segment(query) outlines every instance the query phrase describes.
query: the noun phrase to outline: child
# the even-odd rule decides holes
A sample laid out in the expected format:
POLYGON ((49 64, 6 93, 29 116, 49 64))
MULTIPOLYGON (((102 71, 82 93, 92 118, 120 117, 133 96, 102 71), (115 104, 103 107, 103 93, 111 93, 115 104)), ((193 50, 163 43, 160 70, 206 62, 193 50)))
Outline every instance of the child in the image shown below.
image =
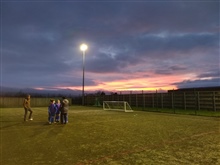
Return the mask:
POLYGON ((57 109, 55 119, 56 122, 59 122, 60 118, 60 106, 61 108, 60 100, 57 100, 56 107, 57 109))
POLYGON ((48 108, 49 118, 49 124, 56 122, 55 121, 55 115, 57 111, 56 104, 55 106, 55 102, 52 98, 50 101, 50 104, 48 108))

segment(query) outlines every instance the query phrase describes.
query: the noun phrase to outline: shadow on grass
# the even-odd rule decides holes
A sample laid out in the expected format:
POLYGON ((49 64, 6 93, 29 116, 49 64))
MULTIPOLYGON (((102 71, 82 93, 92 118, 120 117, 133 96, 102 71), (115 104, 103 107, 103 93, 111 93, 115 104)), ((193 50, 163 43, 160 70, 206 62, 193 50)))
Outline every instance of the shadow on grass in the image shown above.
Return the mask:
POLYGON ((5 122, 14 122, 12 121, 1 121, 1 125, 0 123, 1 127, 0 125, 0 130, 6 129, 11 127, 21 125, 21 123, 19 123, 7 125, 4 126, 2 123, 5 122))
POLYGON ((23 128, 23 126, 27 127, 38 126, 46 126, 50 127, 53 126, 60 127, 58 126, 62 127, 65 125, 58 123, 56 123, 51 125, 46 121, 23 121, 19 122, 15 121, 0 121, 0 130, 2 130, 10 128, 20 126, 18 127, 22 126, 23 128), (15 124, 12 124, 13 123, 15 124))
POLYGON ((47 126, 51 127, 56 126, 64 126, 64 124, 58 123, 49 124, 47 121, 28 121, 26 122, 22 122, 22 126, 47 126))

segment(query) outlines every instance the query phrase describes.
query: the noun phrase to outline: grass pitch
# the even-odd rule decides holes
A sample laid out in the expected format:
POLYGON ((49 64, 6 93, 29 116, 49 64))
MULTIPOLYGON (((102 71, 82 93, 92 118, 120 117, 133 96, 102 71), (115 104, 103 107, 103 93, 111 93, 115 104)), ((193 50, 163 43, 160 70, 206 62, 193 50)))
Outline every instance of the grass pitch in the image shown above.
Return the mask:
POLYGON ((59 124, 48 125, 47 120, 47 107, 37 108, 33 108, 33 121, 23 122, 24 109, 20 108, 2 108, 0 113, 1 121, 0 129, 1 137, 1 151, 0 164, 5 165, 73 165, 162 165, 184 165, 188 164, 193 165, 215 165, 220 164, 220 118, 216 117, 207 117, 184 115, 150 112, 136 111, 132 113, 128 113, 115 111, 105 111, 100 108, 94 107, 87 107, 71 106, 69 113, 69 123, 65 125, 59 124))

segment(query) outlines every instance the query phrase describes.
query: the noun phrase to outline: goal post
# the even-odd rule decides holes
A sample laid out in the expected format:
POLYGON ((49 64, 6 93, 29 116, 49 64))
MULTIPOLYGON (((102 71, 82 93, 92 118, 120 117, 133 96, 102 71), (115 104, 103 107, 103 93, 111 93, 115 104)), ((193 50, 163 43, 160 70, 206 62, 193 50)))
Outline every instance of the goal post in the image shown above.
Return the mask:
POLYGON ((122 111, 129 112, 133 112, 133 111, 128 102, 124 101, 103 101, 103 110, 113 110, 122 111))

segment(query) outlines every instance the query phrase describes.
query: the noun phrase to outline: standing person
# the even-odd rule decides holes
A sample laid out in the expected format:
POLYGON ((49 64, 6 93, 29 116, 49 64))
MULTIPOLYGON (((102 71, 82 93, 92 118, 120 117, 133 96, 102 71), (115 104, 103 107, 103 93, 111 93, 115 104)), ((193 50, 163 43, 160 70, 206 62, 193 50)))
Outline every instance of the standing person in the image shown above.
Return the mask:
POLYGON ((49 124, 56 122, 55 121, 55 115, 57 111, 56 104, 55 106, 55 102, 52 98, 50 101, 50 104, 48 108, 49 118, 49 124))
POLYGON ((55 121, 58 122, 60 121, 60 109, 61 107, 60 100, 57 100, 56 106, 57 110, 55 118, 55 121))
POLYGON ((28 121, 27 120, 26 118, 29 110, 30 113, 28 119, 31 120, 33 120, 32 115, 33 112, 30 105, 30 97, 32 96, 28 95, 27 95, 23 102, 23 106, 25 111, 24 116, 24 121, 28 121))
POLYGON ((69 102, 64 96, 63 99, 61 102, 61 124, 66 124, 68 121, 67 117, 68 115, 69 106, 69 102))

